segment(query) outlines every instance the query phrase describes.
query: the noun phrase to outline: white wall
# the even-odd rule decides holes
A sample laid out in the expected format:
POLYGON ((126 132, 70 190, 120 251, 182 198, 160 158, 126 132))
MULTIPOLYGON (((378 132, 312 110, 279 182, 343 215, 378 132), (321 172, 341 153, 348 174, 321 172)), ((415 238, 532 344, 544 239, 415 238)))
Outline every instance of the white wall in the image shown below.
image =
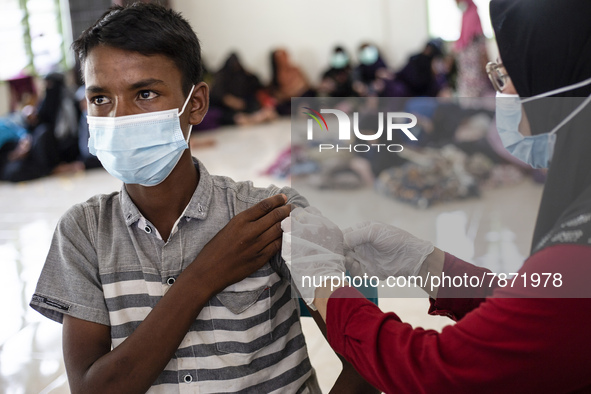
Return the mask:
POLYGON ((317 82, 320 74, 327 66, 329 54, 334 45, 342 44, 352 55, 361 42, 369 41, 378 45, 390 67, 402 66, 409 55, 419 51, 428 39, 427 14, 426 0, 220 0, 172 0, 172 6, 189 20, 201 41, 206 62, 211 69, 217 70, 231 51, 236 50, 247 68, 257 73, 266 83, 270 76, 269 54, 272 49, 279 47, 287 48, 295 63, 299 64, 312 82, 317 82))

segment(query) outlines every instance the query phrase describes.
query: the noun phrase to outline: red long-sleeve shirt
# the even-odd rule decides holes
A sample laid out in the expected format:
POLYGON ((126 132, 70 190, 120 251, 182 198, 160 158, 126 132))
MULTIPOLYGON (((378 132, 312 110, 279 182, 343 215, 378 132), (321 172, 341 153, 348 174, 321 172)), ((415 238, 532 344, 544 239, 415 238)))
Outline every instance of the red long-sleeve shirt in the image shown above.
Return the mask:
MULTIPOLYGON (((497 287, 490 298, 452 299, 455 289, 440 289, 437 301, 432 301, 429 313, 447 315, 457 320, 457 324, 446 327, 440 332, 415 328, 404 322, 394 313, 384 313, 376 306, 365 299, 353 288, 340 288, 328 300, 327 323, 328 340, 332 347, 346 358, 374 386, 388 393, 501 392, 538 393, 591 392, 591 298, 536 298, 541 296, 564 297, 589 293, 591 277, 591 247, 578 245, 560 245, 547 248, 528 259, 519 272, 530 279, 532 273, 562 273, 562 285, 558 292, 545 292, 539 285, 536 289, 530 282, 512 287, 497 287)), ((450 255, 446 255, 443 271, 448 275, 480 275, 488 271, 460 260, 450 255)), ((488 291, 483 287, 482 296, 488 291)))

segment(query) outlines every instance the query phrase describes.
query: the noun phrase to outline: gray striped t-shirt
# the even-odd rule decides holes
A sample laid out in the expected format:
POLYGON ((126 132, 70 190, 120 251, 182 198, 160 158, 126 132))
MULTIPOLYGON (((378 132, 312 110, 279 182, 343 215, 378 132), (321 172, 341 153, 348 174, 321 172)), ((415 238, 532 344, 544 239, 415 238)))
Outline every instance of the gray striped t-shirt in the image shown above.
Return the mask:
MULTIPOLYGON (((249 182, 235 182, 229 178, 209 175, 201 163, 195 162, 200 174, 200 180, 191 200, 167 241, 162 240, 154 226, 142 216, 123 187, 122 192, 96 196, 71 208, 58 223, 47 259, 30 306, 52 320, 62 322, 63 314, 110 326, 113 347, 120 345, 146 317, 184 269, 194 260, 205 244, 223 228, 233 216, 265 198, 281 192, 296 206, 308 206, 307 201, 291 188, 256 188, 249 182)), ((227 288, 209 301, 192 325, 172 359, 150 389, 149 393, 210 393, 227 392, 278 393, 317 393, 319 389, 308 356, 300 324, 297 300, 291 297, 290 274, 278 253, 274 258, 249 277, 227 288)))

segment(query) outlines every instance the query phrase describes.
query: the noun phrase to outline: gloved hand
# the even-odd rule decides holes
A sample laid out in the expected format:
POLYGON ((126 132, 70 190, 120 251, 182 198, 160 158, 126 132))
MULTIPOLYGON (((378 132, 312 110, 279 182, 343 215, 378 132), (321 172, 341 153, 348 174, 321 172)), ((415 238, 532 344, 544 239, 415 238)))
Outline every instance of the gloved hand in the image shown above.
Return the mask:
POLYGON ((340 229, 333 223, 322 215, 316 208, 308 207, 304 209, 297 208, 291 212, 290 217, 284 219, 281 225, 284 232, 283 237, 282 256, 291 272, 293 283, 298 290, 302 298, 312 310, 317 310, 313 304, 316 286, 320 285, 326 276, 335 276, 342 277, 345 271, 344 262, 344 256, 343 235, 340 229))
POLYGON ((431 242, 422 240, 403 230, 393 226, 377 222, 362 222, 344 231, 344 240, 347 251, 346 267, 353 276, 362 276, 364 272, 371 276, 377 276, 381 281, 390 276, 403 276, 418 275, 422 264, 428 255, 435 249, 431 242))

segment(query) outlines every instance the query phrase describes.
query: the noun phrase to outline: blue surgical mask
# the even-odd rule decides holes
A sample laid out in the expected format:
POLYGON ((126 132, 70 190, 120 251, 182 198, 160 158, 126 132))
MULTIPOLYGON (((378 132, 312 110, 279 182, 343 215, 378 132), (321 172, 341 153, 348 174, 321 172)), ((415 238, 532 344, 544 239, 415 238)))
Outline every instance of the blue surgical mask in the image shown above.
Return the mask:
POLYGON ((349 63, 349 59, 347 55, 343 52, 337 52, 332 55, 330 63, 333 68, 337 69, 341 69, 345 68, 348 64, 349 63))
POLYGON ((534 168, 548 168, 553 154, 554 146, 556 137, 555 133, 551 134, 543 134, 532 136, 524 136, 518 131, 522 116, 522 108, 520 99, 518 95, 513 95, 497 93, 496 108, 496 124, 499 135, 506 150, 518 159, 528 164, 534 168))
POLYGON ((377 62, 379 55, 378 49, 374 46, 370 45, 362 49, 360 53, 359 54, 359 59, 362 64, 367 65, 371 65, 377 62))
POLYGON ((535 168, 549 168, 554 151, 557 131, 576 116, 591 100, 591 95, 567 117, 549 132, 547 133, 529 136, 523 136, 519 131, 519 127, 522 117, 522 104, 528 102, 572 90, 591 84, 591 79, 585 81, 522 100, 516 95, 497 93, 496 106, 496 123, 499 134, 504 146, 513 156, 535 168))
POLYGON ((144 186, 154 186, 159 184, 168 177, 180 159, 184 150, 188 148, 189 137, 185 138, 182 131, 179 118, 190 100, 194 87, 193 86, 180 112, 176 109, 115 117, 101 117, 87 116, 90 136, 88 145, 90 153, 98 157, 104 168, 113 176, 128 184, 140 184, 144 186))

